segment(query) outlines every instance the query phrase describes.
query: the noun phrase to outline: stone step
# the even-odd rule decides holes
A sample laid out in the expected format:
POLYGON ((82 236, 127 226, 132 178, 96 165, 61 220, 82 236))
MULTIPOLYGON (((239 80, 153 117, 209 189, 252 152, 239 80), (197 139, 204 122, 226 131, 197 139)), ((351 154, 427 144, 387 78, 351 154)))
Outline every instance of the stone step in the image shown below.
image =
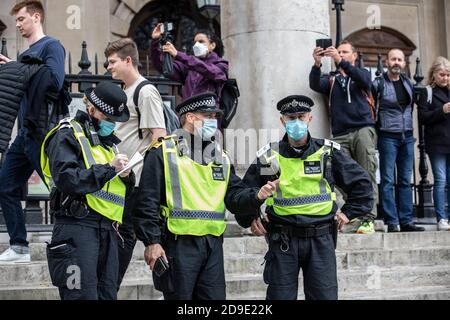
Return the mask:
MULTIPOLYGON (((373 250, 350 251, 346 252, 339 251, 336 253, 338 270, 352 270, 364 267, 369 268, 373 268, 380 267, 384 268, 398 266, 423 266, 446 265, 450 268, 450 247, 434 247, 436 248, 418 249, 373 250)), ((18 285, 34 283, 38 284, 45 283, 50 281, 46 260, 32 262, 27 264, 10 264, 0 265, 0 273, 2 276, 0 279, 0 286, 13 283, 18 285)), ((249 273, 262 274, 264 267, 264 255, 248 253, 244 254, 237 253, 233 255, 229 254, 225 255, 225 271, 227 275, 232 274, 249 273)), ((138 255, 137 250, 141 259, 135 259, 131 261, 125 278, 137 278, 150 277, 151 273, 148 267, 142 258, 141 248, 137 248, 134 255, 138 255)), ((37 253, 37 249, 31 251, 37 253)))
MULTIPOLYGON (((339 294, 339 300, 450 300, 450 286, 424 286, 422 287, 383 290, 377 290, 357 292, 353 292, 349 294, 339 294)), ((54 287, 48 286, 43 286, 39 287, 11 287, 7 289, 0 289, 0 300, 59 300, 58 290, 54 287)), ((162 300, 162 294, 154 289, 153 285, 133 282, 124 283, 118 294, 118 300, 162 300)), ((265 292, 257 291, 259 292, 247 292, 244 294, 233 294, 227 293, 227 300, 265 300, 265 292)), ((303 293, 299 292, 298 299, 300 300, 304 299, 303 293)))
MULTIPOLYGON (((412 288, 422 286, 439 286, 443 284, 450 283, 450 273, 448 265, 442 266, 400 266, 387 268, 372 266, 365 268, 363 267, 351 270, 338 270, 338 281, 341 294, 349 294, 355 291, 362 291, 386 289, 412 288)), ((37 289, 49 286, 50 282, 46 265, 42 263, 33 263, 28 265, 26 269, 15 266, 11 269, 3 267, 0 287, 0 291, 9 291, 13 285, 19 287, 24 286, 37 289)), ((260 292, 263 296, 267 286, 263 282, 261 272, 251 272, 253 273, 226 274, 227 288, 230 294, 242 295, 248 292, 260 292)), ((139 284, 152 284, 152 279, 150 271, 146 269, 142 262, 133 262, 125 279, 125 283, 134 281, 139 284)))
MULTIPOLYGON (((395 289, 389 289, 355 292, 344 294, 338 294, 338 299, 341 300, 450 300, 450 286, 425 286, 423 287, 395 289)), ((265 300, 265 293, 257 292, 251 293, 251 292, 245 295, 227 295, 227 300, 265 300)), ((306 298, 303 293, 299 291, 298 300, 302 300, 306 298)))
MULTIPOLYGON (((338 251, 356 250, 399 249, 424 248, 442 246, 450 246, 450 232, 426 231, 425 232, 393 233, 384 233, 378 232, 371 235, 345 234, 340 234, 338 238, 338 251)), ((240 254, 255 253, 264 254, 267 249, 266 243, 264 237, 245 236, 231 237, 225 236, 224 249, 225 254, 230 253, 242 253, 240 254)), ((30 233, 29 238, 32 255, 35 255, 40 261, 45 255, 45 241, 50 242, 51 233, 30 233), (38 253, 33 253, 33 248, 37 248, 38 253)), ((4 233, 0 233, 0 248, 1 252, 8 247, 9 237, 4 233)), ((139 241, 135 253, 135 258, 142 259, 144 248, 139 241)))

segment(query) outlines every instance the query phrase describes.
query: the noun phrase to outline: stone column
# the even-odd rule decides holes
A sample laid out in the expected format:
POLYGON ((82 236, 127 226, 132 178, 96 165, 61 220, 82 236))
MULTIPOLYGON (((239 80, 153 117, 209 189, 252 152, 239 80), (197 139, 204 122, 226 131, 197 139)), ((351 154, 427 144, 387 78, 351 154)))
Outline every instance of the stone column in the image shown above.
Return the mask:
POLYGON ((444 6, 445 10, 444 12, 445 26, 445 33, 443 33, 447 36, 445 37, 446 41, 447 57, 450 58, 450 38, 449 40, 450 32, 450 0, 445 0, 444 6))
MULTIPOLYGON (((87 41, 89 58, 92 63, 90 70, 93 74, 95 72, 94 63, 94 57, 97 52, 99 59, 99 73, 104 74, 103 63, 105 62, 104 51, 110 39, 110 1, 106 0, 91 1, 85 0, 46 0, 46 9, 47 17, 45 25, 45 33, 61 41, 66 50, 66 56, 71 51, 72 59, 72 70, 75 74, 79 72, 78 62, 81 56, 81 45, 83 41, 87 41)), ((66 60, 66 72, 67 70, 67 62, 66 60)))
MULTIPOLYGON (((330 133, 328 121, 328 113, 323 96, 315 93, 309 88, 309 73, 313 64, 312 52, 315 46, 315 39, 330 37, 330 0, 285 0, 281 1, 265 0, 221 0, 221 11, 222 37, 225 47, 225 57, 230 63, 230 77, 236 77, 241 93, 238 112, 232 124, 232 128, 281 129, 276 103, 287 95, 302 94, 312 97, 316 105, 313 112, 314 119, 311 129, 312 134, 317 137, 328 137, 330 133)), ((324 63, 329 69, 330 63, 324 63)), ((267 142, 260 141, 260 145, 267 142)))

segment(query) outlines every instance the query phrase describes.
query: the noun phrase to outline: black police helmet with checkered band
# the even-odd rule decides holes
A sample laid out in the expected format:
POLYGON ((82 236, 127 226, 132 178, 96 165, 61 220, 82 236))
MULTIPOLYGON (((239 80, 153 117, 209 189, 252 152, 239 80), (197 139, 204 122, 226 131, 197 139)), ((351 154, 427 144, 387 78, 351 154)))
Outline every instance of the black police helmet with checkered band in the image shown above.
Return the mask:
POLYGON ((306 96, 302 95, 291 95, 279 101, 277 105, 277 109, 283 114, 296 113, 304 113, 311 112, 311 109, 314 104, 313 100, 306 96))
POLYGON ((217 107, 216 102, 216 94, 209 92, 205 93, 199 94, 191 97, 187 99, 181 103, 176 107, 176 111, 180 116, 188 112, 207 112, 223 114, 223 111, 217 107))
POLYGON ((109 119, 116 122, 125 122, 129 120, 130 116, 129 110, 127 106, 127 97, 123 90, 117 85, 110 82, 105 81, 100 83, 94 88, 89 88, 85 90, 85 94, 88 100, 100 111, 109 119))

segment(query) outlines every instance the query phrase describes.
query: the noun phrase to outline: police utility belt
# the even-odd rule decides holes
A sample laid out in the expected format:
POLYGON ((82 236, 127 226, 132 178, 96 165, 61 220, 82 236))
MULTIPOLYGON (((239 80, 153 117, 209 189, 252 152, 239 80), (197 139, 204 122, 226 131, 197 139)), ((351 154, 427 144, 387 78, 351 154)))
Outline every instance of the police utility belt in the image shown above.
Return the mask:
POLYGON ((273 240, 278 240, 277 237, 281 234, 286 235, 290 237, 307 238, 313 238, 333 233, 333 226, 330 222, 329 224, 325 224, 317 226, 311 227, 296 227, 283 225, 279 225, 275 224, 270 226, 270 233, 273 240))

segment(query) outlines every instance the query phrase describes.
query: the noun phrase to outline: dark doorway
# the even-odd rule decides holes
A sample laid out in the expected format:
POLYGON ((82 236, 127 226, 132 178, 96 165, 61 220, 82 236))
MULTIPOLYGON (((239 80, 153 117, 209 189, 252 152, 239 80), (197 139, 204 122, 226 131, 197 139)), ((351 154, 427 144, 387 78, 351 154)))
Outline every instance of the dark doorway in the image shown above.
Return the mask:
POLYGON ((410 64, 410 58, 416 47, 410 39, 401 33, 391 28, 385 27, 381 27, 381 29, 362 29, 351 34, 345 39, 351 42, 356 47, 357 51, 363 53, 363 58, 365 66, 371 69, 376 69, 377 65, 378 54, 381 54, 384 63, 387 54, 390 49, 395 48, 401 49, 405 53, 407 66, 405 71, 409 77, 411 74, 409 66, 410 64))
MULTIPOLYGON (((132 21, 128 36, 135 40, 138 46, 143 73, 147 73, 147 63, 150 76, 159 74, 151 64, 150 53, 151 33, 158 22, 172 22, 174 27, 172 34, 174 38, 174 44, 177 49, 187 53, 191 53, 195 33, 201 29, 209 29, 209 20, 200 13, 195 0, 154 0, 145 5, 136 15, 132 21)), ((217 20, 212 20, 212 26, 216 34, 220 36, 220 25, 217 20)))

